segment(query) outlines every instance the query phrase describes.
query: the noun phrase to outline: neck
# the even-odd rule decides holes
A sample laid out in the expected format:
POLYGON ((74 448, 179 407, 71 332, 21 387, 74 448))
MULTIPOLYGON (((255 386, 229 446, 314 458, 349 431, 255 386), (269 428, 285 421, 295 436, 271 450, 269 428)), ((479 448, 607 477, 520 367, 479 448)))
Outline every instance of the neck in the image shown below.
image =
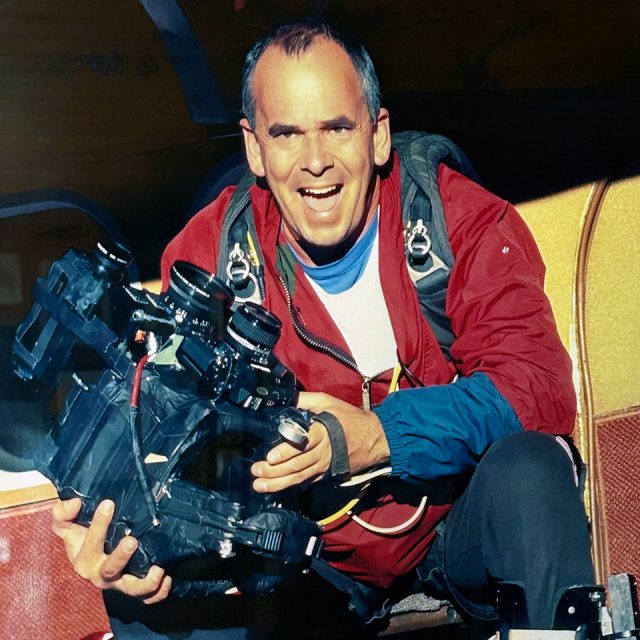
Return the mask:
POLYGON ((376 178, 369 200, 370 204, 367 213, 350 235, 338 244, 327 246, 314 245, 301 239, 296 239, 284 223, 282 226, 286 240, 293 248, 298 256, 311 266, 321 266, 335 262, 345 256, 362 235, 373 218, 378 207, 379 197, 379 178, 376 178))

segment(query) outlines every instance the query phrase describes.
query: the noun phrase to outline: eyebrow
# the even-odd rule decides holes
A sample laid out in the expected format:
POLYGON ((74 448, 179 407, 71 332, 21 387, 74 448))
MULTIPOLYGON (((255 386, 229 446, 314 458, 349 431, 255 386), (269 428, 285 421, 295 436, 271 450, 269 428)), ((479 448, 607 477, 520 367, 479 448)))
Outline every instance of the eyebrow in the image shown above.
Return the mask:
MULTIPOLYGON (((355 128, 356 124, 354 120, 346 116, 338 116, 338 117, 323 121, 319 127, 323 130, 329 130, 333 128, 339 127, 352 129, 355 128)), ((267 132, 272 137, 288 133, 301 133, 302 129, 299 126, 280 123, 275 123, 268 128, 267 132)))
POLYGON ((299 127, 292 125, 276 123, 272 125, 268 128, 268 133, 271 137, 275 137, 282 134, 287 133, 298 133, 302 131, 299 127))
POLYGON ((338 127, 347 128, 354 128, 356 125, 355 121, 350 118, 346 116, 338 116, 338 117, 322 122, 321 128, 327 130, 338 127))

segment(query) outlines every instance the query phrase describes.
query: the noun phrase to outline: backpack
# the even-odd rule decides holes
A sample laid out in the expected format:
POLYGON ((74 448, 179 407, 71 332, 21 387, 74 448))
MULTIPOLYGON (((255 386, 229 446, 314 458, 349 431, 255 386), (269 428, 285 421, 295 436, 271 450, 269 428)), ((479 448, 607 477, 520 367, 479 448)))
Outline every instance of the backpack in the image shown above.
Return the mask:
MULTIPOLYGON (((443 207, 438 188, 438 169, 441 162, 477 182, 478 176, 464 153, 452 142, 443 136, 413 131, 392 134, 392 145, 397 154, 400 172, 405 254, 407 267, 416 288, 422 313, 435 334, 441 349, 448 359, 454 336, 445 310, 447 287, 454 259, 448 237, 443 207)), ((225 212, 219 243, 219 255, 216 274, 232 288, 238 301, 252 300, 260 302, 265 298, 262 268, 264 261, 257 237, 249 191, 256 178, 249 170, 241 178, 225 212)))

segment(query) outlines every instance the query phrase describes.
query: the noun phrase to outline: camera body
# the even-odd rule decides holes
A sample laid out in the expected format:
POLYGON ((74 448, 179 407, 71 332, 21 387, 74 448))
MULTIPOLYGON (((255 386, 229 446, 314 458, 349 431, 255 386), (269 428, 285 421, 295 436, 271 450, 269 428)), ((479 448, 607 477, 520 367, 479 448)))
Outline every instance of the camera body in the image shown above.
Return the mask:
POLYGON ((17 331, 14 343, 14 370, 23 380, 37 380, 55 388, 77 344, 89 346, 105 365, 96 381, 74 371, 63 411, 35 455, 34 465, 55 484, 61 498, 81 497, 83 506, 77 521, 88 526, 100 501, 110 497, 117 507, 107 536, 107 553, 127 534, 139 539, 139 547, 126 570, 142 577, 154 563, 165 567, 174 577, 174 594, 192 597, 236 589, 261 593, 271 590, 291 573, 305 567, 320 549, 318 525, 298 514, 295 491, 278 494, 278 499, 253 493, 247 467, 283 439, 302 449, 306 446, 307 414, 293 408, 296 396, 296 378, 271 352, 280 334, 280 321, 263 308, 250 302, 232 311, 232 293, 221 281, 193 265, 181 261, 172 266, 168 292, 158 295, 130 286, 125 275, 130 257, 123 251, 99 245, 91 255, 71 250, 52 265, 46 279, 39 278, 34 287, 35 303, 17 331), (233 432, 242 438, 242 455, 222 471, 227 484, 215 490, 181 479, 185 470, 206 446, 233 432))

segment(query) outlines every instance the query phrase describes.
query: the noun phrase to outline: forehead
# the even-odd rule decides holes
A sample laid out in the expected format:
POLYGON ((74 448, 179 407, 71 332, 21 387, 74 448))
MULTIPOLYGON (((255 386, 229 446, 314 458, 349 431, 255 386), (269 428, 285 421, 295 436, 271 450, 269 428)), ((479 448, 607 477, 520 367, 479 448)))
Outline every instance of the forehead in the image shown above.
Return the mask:
POLYGON ((360 81, 355 68, 347 53, 337 43, 319 37, 306 51, 299 55, 287 55, 280 47, 272 46, 267 48, 257 63, 253 78, 252 88, 256 106, 256 118, 266 118, 270 124, 274 122, 290 123, 302 119, 328 119, 341 115, 356 117, 365 105, 360 81))

